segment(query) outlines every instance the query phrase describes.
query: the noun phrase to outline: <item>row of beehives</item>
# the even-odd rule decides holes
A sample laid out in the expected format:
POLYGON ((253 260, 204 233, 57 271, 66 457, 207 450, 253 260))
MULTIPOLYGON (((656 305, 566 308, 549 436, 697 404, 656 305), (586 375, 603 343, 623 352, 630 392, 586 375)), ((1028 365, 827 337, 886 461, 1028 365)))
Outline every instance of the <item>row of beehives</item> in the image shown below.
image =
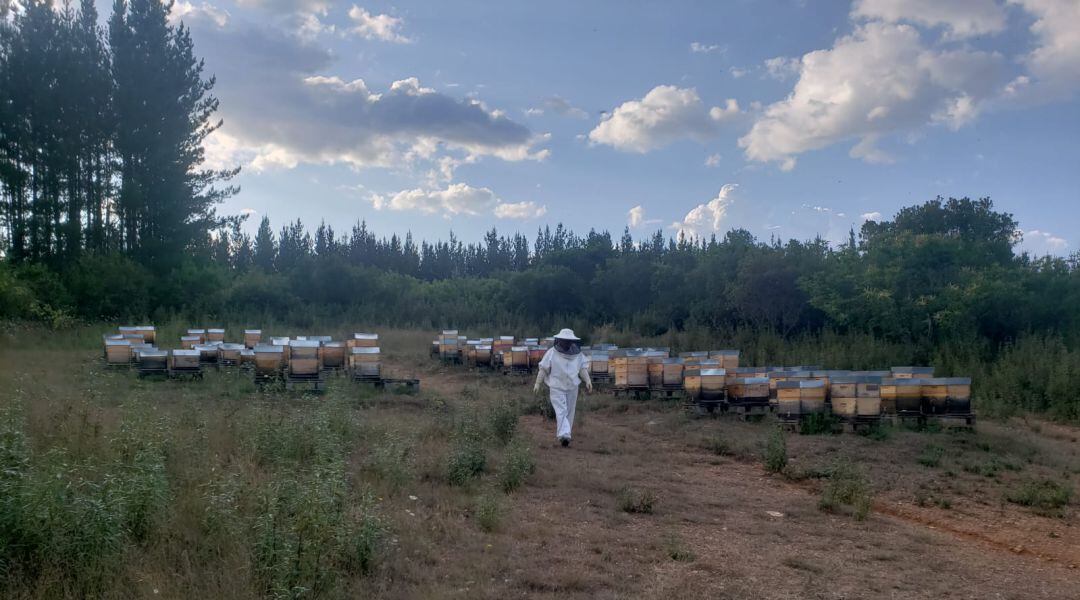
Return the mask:
POLYGON ((142 373, 201 371, 203 366, 211 365, 251 367, 258 378, 285 373, 291 376, 313 376, 324 370, 348 369, 356 378, 379 378, 381 370, 381 357, 377 334, 356 333, 348 340, 336 341, 330 336, 271 337, 268 343, 262 343, 262 330, 244 329, 244 343, 226 343, 224 329, 190 329, 180 338, 180 348, 171 350, 155 347, 156 331, 152 326, 120 327, 117 333, 104 335, 104 351, 106 363, 117 366, 135 364, 142 373))

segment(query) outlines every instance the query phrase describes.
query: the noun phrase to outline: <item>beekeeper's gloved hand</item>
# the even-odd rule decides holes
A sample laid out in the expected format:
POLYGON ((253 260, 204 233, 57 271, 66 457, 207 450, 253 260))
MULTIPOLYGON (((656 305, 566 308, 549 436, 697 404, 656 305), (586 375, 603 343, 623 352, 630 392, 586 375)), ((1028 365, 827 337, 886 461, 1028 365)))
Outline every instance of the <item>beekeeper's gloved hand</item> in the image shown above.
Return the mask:
POLYGON ((541 389, 541 384, 544 380, 545 376, 544 369, 539 369, 536 380, 533 388, 534 394, 539 394, 541 389))
POLYGON ((593 385, 591 380, 591 376, 589 372, 587 367, 582 368, 579 374, 580 379, 585 383, 586 389, 591 394, 593 390, 593 385))

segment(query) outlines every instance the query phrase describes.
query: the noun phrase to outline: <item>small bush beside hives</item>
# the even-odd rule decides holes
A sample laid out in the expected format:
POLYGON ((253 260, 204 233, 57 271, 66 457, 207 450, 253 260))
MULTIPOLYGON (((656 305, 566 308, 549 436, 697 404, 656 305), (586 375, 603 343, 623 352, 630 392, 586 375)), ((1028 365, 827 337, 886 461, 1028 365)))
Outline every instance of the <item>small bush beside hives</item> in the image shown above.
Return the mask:
POLYGON ((787 464, 788 460, 786 448, 786 439, 783 430, 776 426, 770 433, 767 439, 763 458, 766 471, 773 473, 779 473, 783 471, 787 464))
POLYGON ((504 492, 509 493, 519 488, 535 470, 535 463, 528 448, 520 438, 516 438, 508 444, 505 454, 501 471, 499 476, 500 484, 504 492))
POLYGON ((855 520, 864 520, 870 512, 872 503, 872 494, 867 479, 850 462, 841 461, 834 466, 824 487, 819 504, 819 508, 826 511, 835 511, 843 507, 850 507, 855 520))
POLYGON ((924 466, 935 468, 940 466, 944 455, 944 449, 940 446, 933 444, 927 444, 923 449, 917 459, 918 463, 924 466))
POLYGON ((503 510, 499 499, 496 495, 489 493, 484 493, 477 498, 474 511, 476 521, 481 530, 488 532, 496 531, 501 525, 503 510))
POLYGON ((509 442, 516 432, 520 411, 515 401, 511 399, 503 399, 492 404, 489 408, 487 414, 487 425, 490 436, 501 445, 509 442))
POLYGON ((645 489, 637 489, 630 486, 623 486, 618 492, 616 497, 618 509, 623 512, 635 514, 653 514, 657 498, 651 490, 645 489))
POLYGON ((1060 514, 1060 510, 1069 504, 1073 493, 1072 488, 1067 484, 1063 484, 1053 480, 1046 479, 1035 481, 1027 481, 1007 493, 1005 498, 1010 502, 1029 507, 1041 514, 1050 515, 1060 514))
POLYGON ((463 485, 483 472, 486 467, 486 450, 484 444, 484 433, 475 414, 469 414, 460 419, 456 425, 451 444, 451 448, 447 466, 447 480, 452 485, 463 485))

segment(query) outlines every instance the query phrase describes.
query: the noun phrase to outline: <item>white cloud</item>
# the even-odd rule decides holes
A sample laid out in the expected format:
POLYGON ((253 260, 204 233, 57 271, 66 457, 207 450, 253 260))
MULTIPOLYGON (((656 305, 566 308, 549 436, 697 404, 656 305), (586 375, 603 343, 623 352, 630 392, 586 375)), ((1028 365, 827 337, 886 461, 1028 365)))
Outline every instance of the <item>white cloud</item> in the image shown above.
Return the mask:
POLYGON ((501 219, 524 219, 542 217, 547 211, 546 206, 539 206, 533 202, 504 203, 491 189, 484 187, 474 187, 464 183, 451 183, 444 189, 426 189, 420 188, 404 190, 388 196, 373 193, 370 197, 373 207, 378 210, 413 212, 429 215, 440 215, 446 218, 458 216, 475 216, 490 214, 501 219))
POLYGON ((860 219, 864 222, 869 221, 880 222, 883 220, 883 216, 881 212, 877 211, 872 211, 860 215, 860 219))
POLYGON ((811 52, 802 57, 799 79, 788 98, 768 106, 739 144, 751 160, 780 162, 783 169, 793 167, 797 154, 849 140, 858 141, 851 155, 872 162, 886 162, 891 159, 874 145, 882 138, 892 133, 910 131, 936 122, 956 129, 974 119, 984 101, 993 96, 1001 82, 1002 57, 997 54, 971 50, 966 48, 941 50, 924 48, 916 29, 910 26, 871 22, 858 26, 852 34, 839 38, 830 49, 811 52))
POLYGON ((1021 245, 1021 249, 1037 256, 1050 255, 1061 255, 1068 249, 1069 244, 1065 239, 1047 231, 1034 229, 1022 232, 1023 236, 1023 241, 1021 245))
POLYGON ((246 216, 252 216, 258 214, 258 211, 252 208, 243 208, 240 210, 240 214, 246 216))
POLYGON ((706 167, 715 167, 719 165, 723 157, 719 154, 715 153, 706 157, 705 161, 704 163, 706 167))
POLYGON ((218 27, 223 27, 228 23, 230 15, 227 10, 212 5, 206 2, 196 5, 185 0, 179 0, 173 4, 169 17, 170 23, 176 24, 182 21, 188 23, 197 19, 204 19, 213 23, 218 27))
POLYGON ((743 77, 750 72, 748 71, 750 70, 734 66, 729 68, 729 72, 733 78, 738 79, 743 77))
POLYGON ((852 14, 857 17, 882 20, 890 23, 907 22, 930 27, 944 26, 949 38, 956 39, 1003 32, 1006 25, 1006 14, 1002 7, 994 0, 857 0, 852 10, 852 14))
POLYGON ((674 223, 672 227, 678 230, 678 237, 687 239, 702 238, 714 233, 720 232, 729 207, 734 201, 733 195, 738 186, 737 184, 725 184, 714 199, 704 204, 700 204, 688 212, 682 221, 674 223))
POLYGON ((647 219, 644 207, 641 205, 636 205, 627 212, 627 223, 629 227, 635 229, 650 225, 657 224, 661 222, 659 219, 647 219))
POLYGON ((772 78, 782 81, 799 74, 801 63, 800 58, 780 57, 776 57, 765 60, 765 66, 767 75, 772 78))
POLYGON ((495 206, 494 211, 495 217, 501 219, 512 219, 521 220, 537 218, 544 216, 547 212, 546 206, 538 205, 531 201, 526 201, 515 203, 502 203, 495 206))
POLYGON ((353 5, 348 12, 348 16, 355 24, 349 31, 370 40, 378 40, 397 43, 410 43, 410 39, 401 34, 400 30, 403 24, 403 19, 385 14, 373 15, 363 8, 353 5))
POLYGON ((553 95, 544 99, 541 106, 528 108, 525 112, 530 116, 541 116, 546 112, 558 115, 581 119, 588 118, 588 113, 582 109, 575 106, 565 99, 557 95, 553 95))
POLYGON ((291 14, 296 13, 315 13, 325 15, 332 4, 332 0, 237 0, 237 4, 243 6, 261 8, 275 12, 291 14))
POLYGON ((588 135, 589 140, 594 143, 609 145, 621 151, 644 153, 684 138, 704 140, 715 135, 717 122, 731 118, 739 113, 738 103, 733 99, 729 99, 725 107, 714 107, 707 110, 694 88, 680 88, 668 85, 660 85, 648 92, 642 99, 628 101, 617 107, 600 122, 588 135))
POLYGON ((710 53, 718 51, 723 52, 724 50, 721 45, 713 44, 707 44, 695 41, 690 44, 690 51, 694 53, 710 53))
POLYGON ((1030 28, 1038 43, 1037 47, 1023 58, 1031 77, 1021 76, 1021 87, 1028 87, 1032 98, 1039 100, 1056 99, 1070 96, 1080 88, 1080 17, 1080 3, 1076 0, 1008 0, 1012 4, 1017 4, 1037 18, 1030 28))

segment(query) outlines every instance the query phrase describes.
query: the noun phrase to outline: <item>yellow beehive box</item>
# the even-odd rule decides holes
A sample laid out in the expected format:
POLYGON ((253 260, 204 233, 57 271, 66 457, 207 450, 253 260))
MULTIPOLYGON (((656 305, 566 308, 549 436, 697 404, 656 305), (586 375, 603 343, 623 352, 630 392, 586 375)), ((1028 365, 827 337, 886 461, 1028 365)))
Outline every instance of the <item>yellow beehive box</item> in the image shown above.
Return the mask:
POLYGON ((284 354, 285 346, 277 345, 259 345, 254 348, 254 358, 255 372, 257 375, 265 377, 275 375, 280 371, 284 363, 284 354))
POLYGON ((724 398, 726 387, 726 370, 722 368, 714 368, 710 369, 700 369, 700 376, 701 381, 700 386, 699 398, 703 400, 720 400, 724 398))
POLYGON ((512 346, 507 356, 506 366, 518 369, 525 369, 529 368, 529 356, 528 347, 524 346, 512 346))
POLYGON ((190 349, 179 349, 170 351, 169 356, 169 368, 176 370, 197 370, 201 368, 200 353, 198 350, 190 349))
POLYGON ((187 336, 198 336, 200 344, 207 342, 207 329, 196 328, 194 329, 188 329, 186 333, 187 336))
POLYGON ((528 352, 528 357, 530 368, 536 369, 546 353, 547 349, 541 346, 530 346, 528 352))
POLYGON ((838 397, 834 396, 831 401, 832 411, 836 416, 847 419, 852 419, 858 415, 857 409, 858 399, 854 397, 838 397))
POLYGON ((206 342, 211 343, 217 342, 219 343, 224 342, 225 338, 225 330, 220 328, 211 328, 206 330, 206 342))
POLYGON ((240 352, 246 347, 241 344, 229 344, 227 343, 218 345, 219 355, 219 360, 224 364, 238 365, 240 362, 240 352))
MULTIPOLYGON (((349 347, 379 347, 379 338, 378 334, 372 333, 354 333, 352 337, 348 342, 349 347)), ((437 347, 437 343, 434 345, 437 347)))
POLYGON ((373 379, 377 379, 381 377, 381 355, 379 347, 372 347, 365 346, 351 348, 349 356, 349 367, 354 378, 373 379))
POLYGON ((271 340, 271 345, 281 347, 282 349, 281 358, 281 366, 283 367, 287 365, 290 354, 290 339, 287 337, 273 337, 271 340))
POLYGON ((880 395, 875 396, 869 395, 861 395, 856 399, 857 403, 857 414, 861 417, 876 417, 880 415, 882 411, 882 403, 880 395))
POLYGON ((684 365, 683 382, 685 393, 691 398, 695 398, 699 397, 701 388, 701 368, 696 365, 684 365))
POLYGON ((615 386, 620 387, 648 387, 648 361, 647 357, 638 353, 615 356, 613 360, 615 375, 614 373, 615 386))
POLYGON ((131 342, 125 339, 116 340, 105 340, 105 353, 107 363, 111 365, 121 365, 130 364, 132 357, 131 346, 131 342))
POLYGON ((249 349, 252 349, 261 343, 262 331, 258 329, 246 329, 244 332, 244 346, 249 349))
POLYGON ((663 361, 662 366, 662 382, 663 386, 668 388, 681 387, 683 383, 684 364, 682 359, 678 358, 668 358, 663 361))
POLYGON ((610 370, 610 356, 608 352, 598 351, 593 351, 588 355, 590 373, 596 375, 606 375, 610 370))
POLYGON ((240 351, 240 365, 245 366, 254 364, 255 356, 254 349, 245 348, 240 351))
POLYGON ((727 370, 739 367, 739 358, 740 354, 738 350, 729 350, 715 350, 709 352, 709 358, 719 359, 721 363, 721 367, 727 370))
POLYGON ((663 377, 665 356, 660 355, 646 355, 647 375, 647 380, 650 387, 658 388, 663 386, 663 377))
POLYGON ((197 335, 186 335, 181 337, 180 342, 181 349, 194 349, 195 346, 201 344, 201 337, 197 335))
POLYGON ((289 344, 288 373, 292 376, 310 376, 318 374, 321 366, 319 359, 320 342, 312 340, 292 340, 289 344))
POLYGON ((769 379, 766 377, 738 377, 733 379, 728 379, 727 388, 729 397, 735 401, 756 400, 768 400, 770 394, 769 385, 769 379))
POLYGON ((330 369, 343 369, 346 365, 346 346, 345 342, 337 341, 323 342, 321 349, 323 367, 330 369))
POLYGON ((491 364, 492 354, 492 346, 489 344, 481 344, 476 346, 475 355, 475 364, 485 366, 491 364))
POLYGON ((150 325, 141 325, 139 326, 135 326, 135 332, 143 336, 144 340, 148 343, 152 344, 156 343, 156 330, 154 326, 150 325))

